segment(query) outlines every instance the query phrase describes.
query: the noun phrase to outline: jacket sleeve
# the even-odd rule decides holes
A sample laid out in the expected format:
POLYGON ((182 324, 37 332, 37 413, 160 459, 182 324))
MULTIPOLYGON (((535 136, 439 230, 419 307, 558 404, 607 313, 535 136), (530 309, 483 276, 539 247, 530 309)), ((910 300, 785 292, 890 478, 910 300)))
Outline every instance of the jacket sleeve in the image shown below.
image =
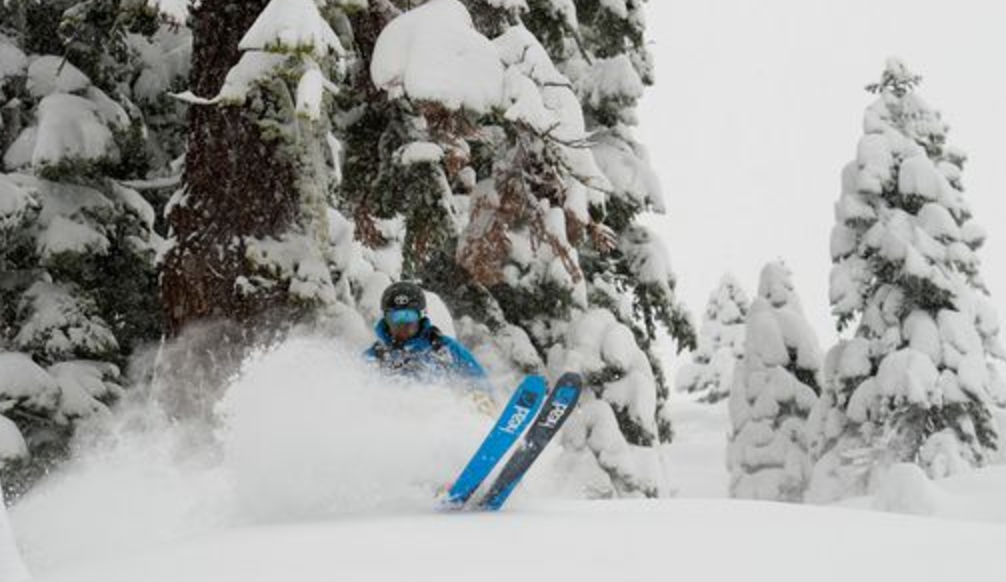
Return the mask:
POLYGON ((475 384, 477 388, 487 391, 491 389, 486 372, 481 365, 470 351, 456 340, 445 336, 442 340, 450 351, 453 360, 455 371, 465 377, 475 380, 475 384))

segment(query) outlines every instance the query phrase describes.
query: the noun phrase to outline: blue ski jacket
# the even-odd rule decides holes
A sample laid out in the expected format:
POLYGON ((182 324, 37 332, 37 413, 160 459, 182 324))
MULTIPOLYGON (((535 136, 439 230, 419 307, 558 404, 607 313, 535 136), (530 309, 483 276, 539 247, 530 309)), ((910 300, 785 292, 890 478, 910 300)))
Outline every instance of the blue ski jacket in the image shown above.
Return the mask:
POLYGON ((439 379, 445 376, 471 380, 474 387, 489 391, 488 376, 470 351, 456 340, 444 334, 425 317, 420 321, 420 331, 415 337, 401 344, 395 344, 383 320, 378 323, 375 330, 378 340, 364 354, 365 358, 387 370, 425 380, 439 379))

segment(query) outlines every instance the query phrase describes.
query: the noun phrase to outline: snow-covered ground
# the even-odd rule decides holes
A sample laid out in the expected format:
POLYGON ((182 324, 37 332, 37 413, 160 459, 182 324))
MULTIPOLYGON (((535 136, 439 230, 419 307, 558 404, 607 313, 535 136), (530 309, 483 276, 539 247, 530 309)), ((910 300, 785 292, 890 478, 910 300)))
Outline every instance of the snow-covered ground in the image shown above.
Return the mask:
POLYGON ((725 405, 709 406, 675 397, 676 442, 665 454, 679 497, 657 501, 581 501, 555 498, 553 457, 546 456, 502 514, 438 513, 430 503, 437 487, 451 479, 491 421, 478 413, 475 404, 446 387, 390 383, 362 369, 355 354, 319 340, 296 340, 258 358, 232 386, 219 407, 225 421, 213 431, 220 446, 209 446, 204 428, 167 423, 145 407, 126 413, 116 431, 85 446, 79 459, 20 501, 11 516, 18 543, 37 582, 206 582, 402 580, 688 580, 940 580, 978 577, 996 581, 1006 570, 997 553, 1006 532, 1006 466, 935 484, 902 466, 877 497, 828 508, 728 500, 724 456, 727 426, 725 405), (934 515, 927 518, 864 510, 870 508, 934 515))
POLYGON ((851 580, 891 580, 936 581, 972 579, 998 580, 1006 571, 1000 556, 1004 528, 976 523, 927 520, 895 515, 761 503, 703 500, 656 502, 567 502, 526 505, 502 514, 438 515, 430 512, 339 517, 296 524, 264 526, 218 531, 100 562, 74 564, 52 571, 38 580, 49 582, 216 582, 443 581, 577 580, 581 581, 704 580, 844 581, 851 580))
POLYGON ((713 405, 696 402, 695 397, 684 397, 673 394, 674 402, 671 408, 671 416, 676 437, 672 445, 664 448, 664 459, 677 497, 719 498, 728 496, 729 475, 726 463, 727 436, 729 429, 729 420, 726 400, 713 405))

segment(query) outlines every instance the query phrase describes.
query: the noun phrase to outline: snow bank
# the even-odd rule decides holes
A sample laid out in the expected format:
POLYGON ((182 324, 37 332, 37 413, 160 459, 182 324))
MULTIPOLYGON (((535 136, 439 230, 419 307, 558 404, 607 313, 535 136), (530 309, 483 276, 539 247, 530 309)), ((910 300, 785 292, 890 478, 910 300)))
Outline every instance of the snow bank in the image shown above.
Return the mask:
POLYGON ((1003 524, 1006 520, 1006 466, 989 467, 946 479, 930 480, 922 468, 914 464, 903 463, 891 466, 879 481, 878 490, 872 497, 850 500, 846 505, 857 507, 870 507, 876 510, 949 519, 990 522, 1003 524))

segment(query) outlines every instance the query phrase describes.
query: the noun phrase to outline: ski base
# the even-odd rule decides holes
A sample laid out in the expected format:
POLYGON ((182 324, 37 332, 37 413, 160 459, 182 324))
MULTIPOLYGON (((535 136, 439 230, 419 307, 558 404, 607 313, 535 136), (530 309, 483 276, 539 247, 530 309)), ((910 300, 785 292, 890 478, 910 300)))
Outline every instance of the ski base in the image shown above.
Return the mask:
POLYGON ((486 494, 478 503, 479 509, 495 511, 501 508, 536 460, 573 412, 578 401, 582 390, 582 378, 576 373, 567 373, 560 378, 554 390, 550 393, 534 423, 506 463, 486 494))
POLYGON ((526 377, 514 392, 497 421, 471 459, 454 482, 442 503, 446 508, 461 508, 489 475, 510 448, 520 437, 530 423, 535 419, 547 392, 547 382, 542 376, 532 375, 526 377))

